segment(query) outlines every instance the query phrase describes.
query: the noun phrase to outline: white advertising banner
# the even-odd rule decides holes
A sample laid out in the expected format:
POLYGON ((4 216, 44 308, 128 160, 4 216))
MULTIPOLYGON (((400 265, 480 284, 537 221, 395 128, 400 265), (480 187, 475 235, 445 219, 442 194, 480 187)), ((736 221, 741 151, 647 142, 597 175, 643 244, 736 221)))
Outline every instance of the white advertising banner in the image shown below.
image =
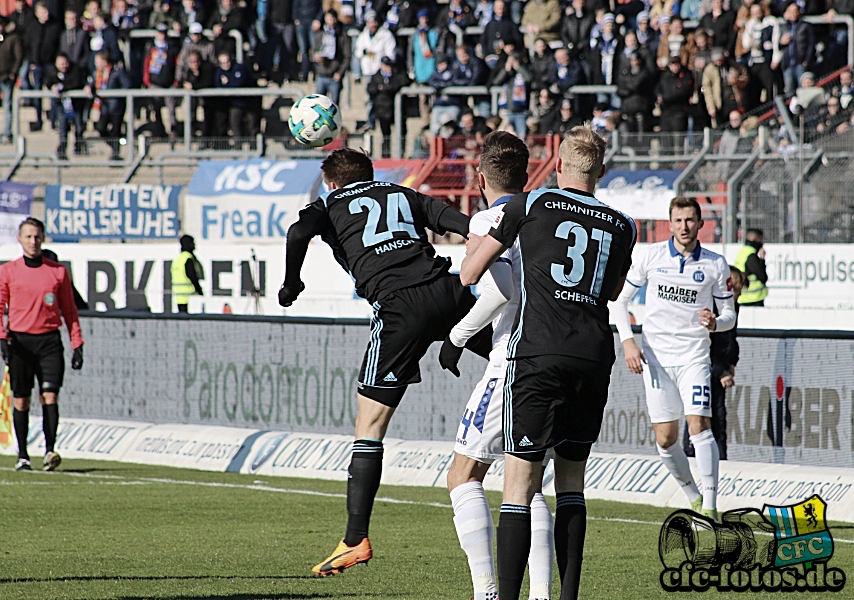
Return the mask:
MULTIPOLYGON (((94 419, 61 418, 57 432, 55 450, 65 457, 75 459, 93 459, 121 461, 140 433, 153 426, 149 423, 130 421, 119 421, 94 419)), ((41 417, 31 416, 28 437, 28 448, 31 456, 42 456, 45 452, 45 448, 41 417)), ((15 455, 18 450, 14 441, 8 448, 0 448, 0 454, 15 455)))
POLYGON ((215 471, 230 471, 237 470, 232 464, 235 459, 243 456, 241 450, 249 438, 259 432, 255 430, 215 426, 209 427, 189 425, 154 425, 139 433, 134 441, 124 454, 122 461, 133 463, 159 465, 215 471))
POLYGON ((255 244, 266 242, 280 242, 285 239, 288 227, 297 219, 299 210, 316 198, 321 185, 320 160, 281 160, 253 159, 244 161, 205 161, 199 165, 185 195, 182 224, 184 232, 194 236, 198 242, 231 242, 255 244))

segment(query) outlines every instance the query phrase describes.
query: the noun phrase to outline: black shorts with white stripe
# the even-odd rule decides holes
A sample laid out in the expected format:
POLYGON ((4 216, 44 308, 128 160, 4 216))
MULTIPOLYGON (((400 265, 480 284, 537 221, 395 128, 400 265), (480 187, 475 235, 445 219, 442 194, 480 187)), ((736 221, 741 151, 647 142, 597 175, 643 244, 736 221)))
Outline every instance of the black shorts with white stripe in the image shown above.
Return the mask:
POLYGON ((454 326, 464 317, 477 300, 468 287, 462 286, 458 275, 443 274, 437 278, 421 285, 408 287, 391 293, 373 305, 374 313, 371 322, 371 334, 359 376, 358 392, 364 396, 391 407, 398 405, 408 385, 421 381, 419 362, 433 342, 444 340, 454 326))
POLYGON ((544 355, 509 361, 504 391, 504 452, 532 462, 542 462, 548 449, 554 448, 556 454, 568 460, 578 461, 587 460, 592 445, 598 438, 606 405, 612 365, 599 362, 558 355, 544 355))

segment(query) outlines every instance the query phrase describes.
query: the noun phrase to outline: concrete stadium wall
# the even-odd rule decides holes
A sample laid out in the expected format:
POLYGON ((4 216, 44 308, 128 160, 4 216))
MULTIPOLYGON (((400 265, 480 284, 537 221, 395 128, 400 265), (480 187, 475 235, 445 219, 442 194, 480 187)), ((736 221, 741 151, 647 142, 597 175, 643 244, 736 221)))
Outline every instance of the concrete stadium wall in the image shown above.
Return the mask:
MULTIPOLYGON (((313 433, 351 435, 356 412, 355 387, 368 333, 368 323, 360 320, 312 320, 214 316, 196 317, 108 316, 90 314, 82 318, 86 363, 82 372, 68 371, 61 399, 63 417, 143 421, 159 424, 198 424, 313 433)), ((850 367, 854 346, 853 334, 741 331, 741 358, 737 371, 737 384, 727 395, 729 454, 731 460, 848 467, 854 466, 854 389, 850 367), (774 448, 768 435, 769 410, 787 398, 789 417, 782 448, 774 448)), ((487 363, 469 352, 464 355, 458 380, 437 365, 438 343, 421 362, 422 384, 411 386, 391 424, 388 436, 410 440, 453 441, 464 404, 487 363)), ((642 379, 627 372, 618 349, 598 452, 655 455, 652 430, 647 417, 642 379)))

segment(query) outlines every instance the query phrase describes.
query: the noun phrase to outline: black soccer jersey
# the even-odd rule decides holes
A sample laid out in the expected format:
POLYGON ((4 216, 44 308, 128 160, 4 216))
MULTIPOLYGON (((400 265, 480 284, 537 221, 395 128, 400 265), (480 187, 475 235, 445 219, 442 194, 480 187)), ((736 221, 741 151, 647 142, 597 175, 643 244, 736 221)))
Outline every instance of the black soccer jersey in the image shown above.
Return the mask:
POLYGON ((300 212, 300 219, 295 226, 310 228, 313 235, 321 235, 323 240, 331 246, 336 259, 354 278, 358 294, 373 303, 394 291, 430 281, 449 270, 449 259, 437 256, 427 237, 425 227, 440 234, 450 231, 465 236, 468 232, 468 217, 431 197, 392 183, 374 181, 356 183, 325 193, 300 212))
POLYGON ((515 195, 497 217, 490 235, 508 247, 518 236, 521 267, 521 300, 508 346, 508 359, 514 359, 545 355, 562 355, 612 364, 615 358, 613 335, 609 325, 608 301, 629 269, 636 232, 634 221, 629 217, 599 202, 590 194, 574 190, 540 189, 515 195))

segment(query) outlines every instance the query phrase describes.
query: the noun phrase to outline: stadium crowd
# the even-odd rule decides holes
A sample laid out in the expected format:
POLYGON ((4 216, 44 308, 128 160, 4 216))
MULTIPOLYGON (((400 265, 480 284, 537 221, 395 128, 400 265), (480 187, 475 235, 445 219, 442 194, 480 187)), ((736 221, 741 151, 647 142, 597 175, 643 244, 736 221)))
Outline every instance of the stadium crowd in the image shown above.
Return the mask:
MULTIPOLYGON (((434 89, 406 110, 424 118, 425 135, 482 134, 492 126, 525 133, 562 133, 589 117, 600 130, 683 132, 708 127, 729 129, 778 95, 793 97, 797 88, 813 86, 825 75, 833 75, 826 102, 805 116, 812 136, 842 131, 852 126, 852 73, 836 73, 847 65, 847 29, 831 26, 837 15, 854 15, 854 0, 446 0, 203 0, 41 0, 31 6, 24 0, 4 1, 0 49, 0 93, 9 98, 18 80, 22 89, 89 90, 124 88, 232 88, 313 80, 316 90, 338 101, 349 70, 370 97, 362 131, 379 127, 388 137, 394 117, 394 99, 401 88, 410 84, 434 89), (469 97, 448 93, 450 87, 484 85, 498 91, 499 126, 488 95, 469 97), (615 93, 573 94, 572 87, 583 84, 615 86, 615 93), (152 38, 128 36, 132 29, 154 29, 152 38), (806 23, 803 16, 824 16, 822 24, 806 23)), ((261 98, 233 97, 200 102, 203 113, 194 131, 206 137, 252 137, 261 130, 261 98)), ((45 110, 51 125, 59 131, 63 156, 69 129, 80 136, 89 117, 91 102, 63 99, 44 107, 35 99, 36 116, 29 129, 42 130, 45 110)), ((154 136, 177 135, 176 98, 154 98, 146 108, 148 129, 154 136)), ((96 128, 105 139, 118 137, 125 106, 121 100, 94 101, 100 110, 96 128)), ((11 103, 4 101, 6 116, 3 141, 11 140, 11 103)), ((85 143, 76 143, 75 152, 85 153, 85 143)))

